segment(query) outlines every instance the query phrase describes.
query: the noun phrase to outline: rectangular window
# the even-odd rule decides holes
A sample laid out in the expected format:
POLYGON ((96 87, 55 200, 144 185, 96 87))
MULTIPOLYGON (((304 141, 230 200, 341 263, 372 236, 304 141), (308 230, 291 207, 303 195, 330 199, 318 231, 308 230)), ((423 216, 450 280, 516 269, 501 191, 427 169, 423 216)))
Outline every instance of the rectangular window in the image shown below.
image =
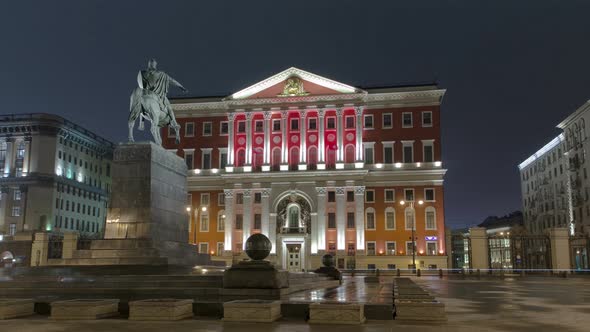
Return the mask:
POLYGON ((336 214, 334 213, 328 213, 328 229, 335 229, 336 227, 336 214))
POLYGON ((355 213, 353 212, 348 212, 347 215, 347 228, 355 228, 355 213))
POLYGON ((406 241, 406 254, 408 255, 412 255, 414 251, 415 245, 415 241, 414 243, 411 241, 406 241))
POLYGON ((203 213, 200 217, 200 231, 203 232, 208 232, 209 230, 209 217, 207 213, 203 213))
POLYGON ((201 193, 200 198, 200 202, 201 206, 209 206, 210 202, 210 194, 208 193, 201 193))
POLYGON ((217 253, 215 253, 219 256, 221 256, 223 254, 224 250, 224 242, 218 242, 217 245, 217 253))
POLYGON ((412 163, 413 161, 413 145, 404 145, 403 148, 403 159, 404 163, 412 163))
POLYGON ((365 164, 373 164, 374 162, 374 148, 372 144, 365 144, 364 149, 364 157, 365 164))
POLYGON ((333 242, 329 242, 328 245, 328 251, 334 253, 336 250, 336 244, 333 242))
POLYGON ((393 189, 385 189, 385 202, 395 202, 395 190, 393 189))
POLYGON ((291 129, 292 131, 299 130, 299 119, 293 118, 290 123, 291 123, 291 129))
POLYGON ((367 212, 366 215, 366 229, 370 230, 374 230, 376 225, 375 224, 375 216, 374 212, 367 212))
POLYGON ((217 224, 217 231, 219 232, 223 232, 225 229, 225 222, 226 218, 224 214, 220 214, 218 215, 217 224))
MULTIPOLYGON (((170 138, 175 137, 176 133, 173 127, 169 126, 168 129, 168 137, 170 138)), ((71 154, 70 156, 70 163, 71 161, 71 154)), ((71 143, 70 146, 71 148, 71 143)))
POLYGON ((315 118, 309 118, 308 121, 308 129, 312 131, 315 130, 317 130, 317 119, 315 118))
POLYGON ((386 244, 386 254, 389 255, 396 255, 396 242, 392 241, 387 241, 386 244))
POLYGON ((243 193, 237 193, 236 196, 236 204, 240 205, 243 204, 243 193))
POLYGON ((229 131, 229 125, 228 121, 223 121, 221 122, 220 123, 220 135, 228 135, 229 131))
POLYGON ((199 253, 203 254, 207 254, 208 252, 208 243, 204 242, 200 243, 199 244, 199 253))
POLYGON ((256 204, 260 204, 261 202, 261 197, 262 197, 260 192, 256 192, 255 194, 254 192, 254 203, 256 204))
POLYGON ((185 123, 185 137, 193 137, 194 135, 194 122, 189 122, 185 123))
POLYGON ((262 131, 263 133, 263 120, 255 120, 255 132, 261 133, 262 131))
POLYGON ((374 203, 375 199, 375 194, 374 190, 366 190, 365 193, 365 202, 368 203, 374 203))
POLYGON ((10 236, 14 236, 16 233, 16 225, 15 223, 11 223, 9 226, 9 234, 10 236))
POLYGON ((225 168, 227 165, 227 151, 225 150, 221 150, 221 148, 219 152, 220 154, 219 165, 220 169, 225 169, 225 168))
POLYGON ((424 200, 427 201, 435 201, 435 196, 434 189, 430 188, 428 188, 424 190, 424 200))
POLYGON ((413 124, 412 113, 408 112, 404 112, 403 114, 402 112, 402 127, 405 128, 409 128, 413 127, 413 124))
POLYGON ((206 169, 211 169, 211 149, 202 149, 202 169, 208 170, 206 169))
POLYGON ((387 164, 392 164, 393 162, 393 146, 391 145, 384 145, 384 163, 387 164))
POLYGON ((211 136, 212 134, 212 122, 203 122, 203 131, 202 135, 205 136, 211 136))
POLYGON ((14 217, 19 217, 21 215, 21 211, 20 207, 16 206, 12 207, 12 214, 10 214, 14 217))
POLYGON ((437 255, 437 243, 435 242, 427 242, 427 255, 437 255))
POLYGON ((390 230, 394 230, 396 229, 395 218, 395 212, 393 211, 386 211, 385 215, 386 223, 386 229, 390 230))
POLYGON ((272 119, 273 126, 273 130, 274 132, 278 132, 281 131, 281 120, 279 119, 274 119, 273 121, 272 119))
POLYGON ((223 193, 219 193, 217 194, 218 200, 218 205, 220 206, 224 206, 225 204, 225 194, 223 193))
POLYGON ((242 230, 243 228, 243 215, 241 214, 236 214, 235 219, 235 229, 238 230, 242 230))
POLYGON ((184 159, 187 166, 187 169, 190 170, 194 169, 194 155, 192 151, 191 152, 185 151, 184 159))
POLYGON ((392 270, 396 270, 396 264, 387 264, 387 269, 392 270))
POLYGON ((432 112, 428 111, 424 111, 426 112, 422 112, 422 127, 432 127, 432 112))
POLYGON ((335 202, 335 191, 328 191, 328 202, 335 202))
POLYGON ((364 115, 364 128, 367 129, 373 129, 373 115, 371 114, 366 114, 368 115, 364 115))
POLYGON ((423 158, 424 162, 433 162, 434 160, 433 151, 433 147, 432 143, 428 144, 425 144, 423 148, 424 152, 423 150, 424 155, 423 158))
POLYGON ((328 117, 326 118, 327 124, 327 129, 335 129, 336 127, 336 121, 335 117, 328 117))
POLYGON ((21 200, 22 194, 22 192, 20 190, 16 189, 13 194, 14 200, 21 200))
POLYGON ((354 202, 354 192, 352 191, 348 191, 346 192, 347 196, 347 202, 354 202))
POLYGON ((404 197, 406 201, 414 201, 414 189, 405 189, 404 192, 404 197))
POLYGON ((426 221, 425 228, 429 230, 436 230, 436 223, 435 216, 435 212, 432 208, 432 210, 428 209, 426 212, 426 221))
POLYGON ((261 229, 261 214, 254 214, 254 229, 259 230, 261 229))
POLYGON ((245 121, 238 121, 238 128, 237 132, 240 133, 245 133, 246 131, 246 125, 245 121))
POLYGON ((388 129, 392 128, 392 114, 390 113, 384 113, 383 116, 383 123, 382 125, 383 129, 388 129))
POLYGON ((345 128, 350 129, 350 128, 354 128, 354 116, 346 116, 345 119, 345 128))
POLYGON ((376 243, 373 241, 369 242, 366 242, 366 247, 367 249, 366 254, 369 256, 374 256, 376 253, 376 243))

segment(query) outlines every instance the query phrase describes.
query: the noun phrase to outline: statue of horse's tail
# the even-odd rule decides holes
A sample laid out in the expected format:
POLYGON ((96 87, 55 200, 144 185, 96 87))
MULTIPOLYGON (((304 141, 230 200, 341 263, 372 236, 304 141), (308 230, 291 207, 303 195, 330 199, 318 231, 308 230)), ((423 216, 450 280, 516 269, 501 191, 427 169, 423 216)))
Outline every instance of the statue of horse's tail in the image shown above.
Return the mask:
POLYGON ((143 121, 144 121, 142 114, 142 88, 136 88, 133 92, 130 97, 130 107, 129 122, 134 121, 139 117, 139 123, 138 130, 144 130, 144 125, 143 121))

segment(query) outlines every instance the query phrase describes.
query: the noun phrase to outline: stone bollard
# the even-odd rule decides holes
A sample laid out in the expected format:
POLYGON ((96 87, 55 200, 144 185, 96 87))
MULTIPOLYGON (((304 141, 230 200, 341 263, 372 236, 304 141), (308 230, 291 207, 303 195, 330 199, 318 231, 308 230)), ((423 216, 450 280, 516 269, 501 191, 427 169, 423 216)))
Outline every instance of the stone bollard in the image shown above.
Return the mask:
POLYGON ((396 276, 399 277, 400 277, 401 273, 400 269, 397 269, 396 272, 396 276))
POLYGON ((443 278, 443 270, 441 269, 440 268, 438 272, 439 278, 443 278))
POLYGON ((417 277, 421 277, 421 269, 417 269, 416 273, 417 277))

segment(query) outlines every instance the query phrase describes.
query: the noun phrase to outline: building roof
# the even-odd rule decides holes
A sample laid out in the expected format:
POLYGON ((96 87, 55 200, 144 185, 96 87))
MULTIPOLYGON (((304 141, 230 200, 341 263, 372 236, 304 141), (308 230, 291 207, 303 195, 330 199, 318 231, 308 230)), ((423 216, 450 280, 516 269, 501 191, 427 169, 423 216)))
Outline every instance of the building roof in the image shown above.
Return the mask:
POLYGON ((521 211, 516 211, 502 217, 494 216, 489 216, 481 223, 477 226, 489 229, 505 227, 509 227, 522 226, 524 223, 523 215, 521 211))
POLYGON ((518 165, 519 169, 520 170, 521 170, 529 165, 536 160, 540 158, 546 153, 565 141, 565 137, 563 133, 561 133, 556 137, 540 149, 535 153, 518 165))

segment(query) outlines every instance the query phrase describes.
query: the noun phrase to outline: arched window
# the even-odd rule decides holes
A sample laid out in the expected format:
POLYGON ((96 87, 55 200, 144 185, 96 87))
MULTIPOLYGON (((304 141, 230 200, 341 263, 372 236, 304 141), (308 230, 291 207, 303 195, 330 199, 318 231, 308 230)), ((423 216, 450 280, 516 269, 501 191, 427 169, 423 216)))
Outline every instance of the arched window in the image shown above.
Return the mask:
POLYGON ((275 147, 272 151, 272 161, 271 159, 272 169, 273 171, 277 171, 280 169, 281 157, 281 149, 277 147, 275 147))
POLYGON ((239 149, 237 152, 237 161, 236 165, 237 167, 241 167, 244 166, 245 162, 245 149, 239 149))
POLYGON ((350 144, 346 146, 345 151, 345 163, 354 163, 355 159, 355 149, 354 145, 350 144))
POLYGON ((388 230, 395 230, 396 228, 395 211, 393 207, 387 207, 385 210, 385 229, 388 230))
POLYGON ((297 229, 297 228, 301 227, 300 218, 300 207, 296 204, 290 204, 287 209, 287 218, 285 227, 289 228, 293 228, 297 229))
POLYGON ((299 162, 299 148, 297 147, 292 147, 290 151, 289 165, 290 165, 291 170, 297 170, 297 166, 299 162))
POLYGON ((225 212, 224 210, 220 210, 217 215, 217 231, 219 232, 223 232, 225 229, 225 218, 226 220, 225 212))
POLYGON ((314 170, 315 169, 316 169, 318 158, 317 152, 317 148, 315 146, 311 146, 308 150, 308 161, 307 159, 308 165, 308 169, 314 170))
POLYGON ((404 212, 405 218, 405 229, 408 230, 416 229, 415 226, 415 214, 414 209, 410 207, 406 207, 404 212))
POLYGON ((425 229, 428 230, 435 230, 437 229, 436 216, 436 211, 434 207, 430 206, 425 209, 425 229))
POLYGON ((336 150, 332 148, 328 147, 326 147, 326 168, 329 169, 333 169, 335 168, 336 156, 336 150))
POLYGON ((365 228, 368 230, 375 230, 376 228, 376 218, 375 209, 373 208, 367 208, 365 211, 365 228))
POLYGON ((263 163, 263 149, 258 147, 258 148, 253 149, 253 156, 252 160, 253 164, 252 166, 253 170, 258 171, 260 171, 263 163))

